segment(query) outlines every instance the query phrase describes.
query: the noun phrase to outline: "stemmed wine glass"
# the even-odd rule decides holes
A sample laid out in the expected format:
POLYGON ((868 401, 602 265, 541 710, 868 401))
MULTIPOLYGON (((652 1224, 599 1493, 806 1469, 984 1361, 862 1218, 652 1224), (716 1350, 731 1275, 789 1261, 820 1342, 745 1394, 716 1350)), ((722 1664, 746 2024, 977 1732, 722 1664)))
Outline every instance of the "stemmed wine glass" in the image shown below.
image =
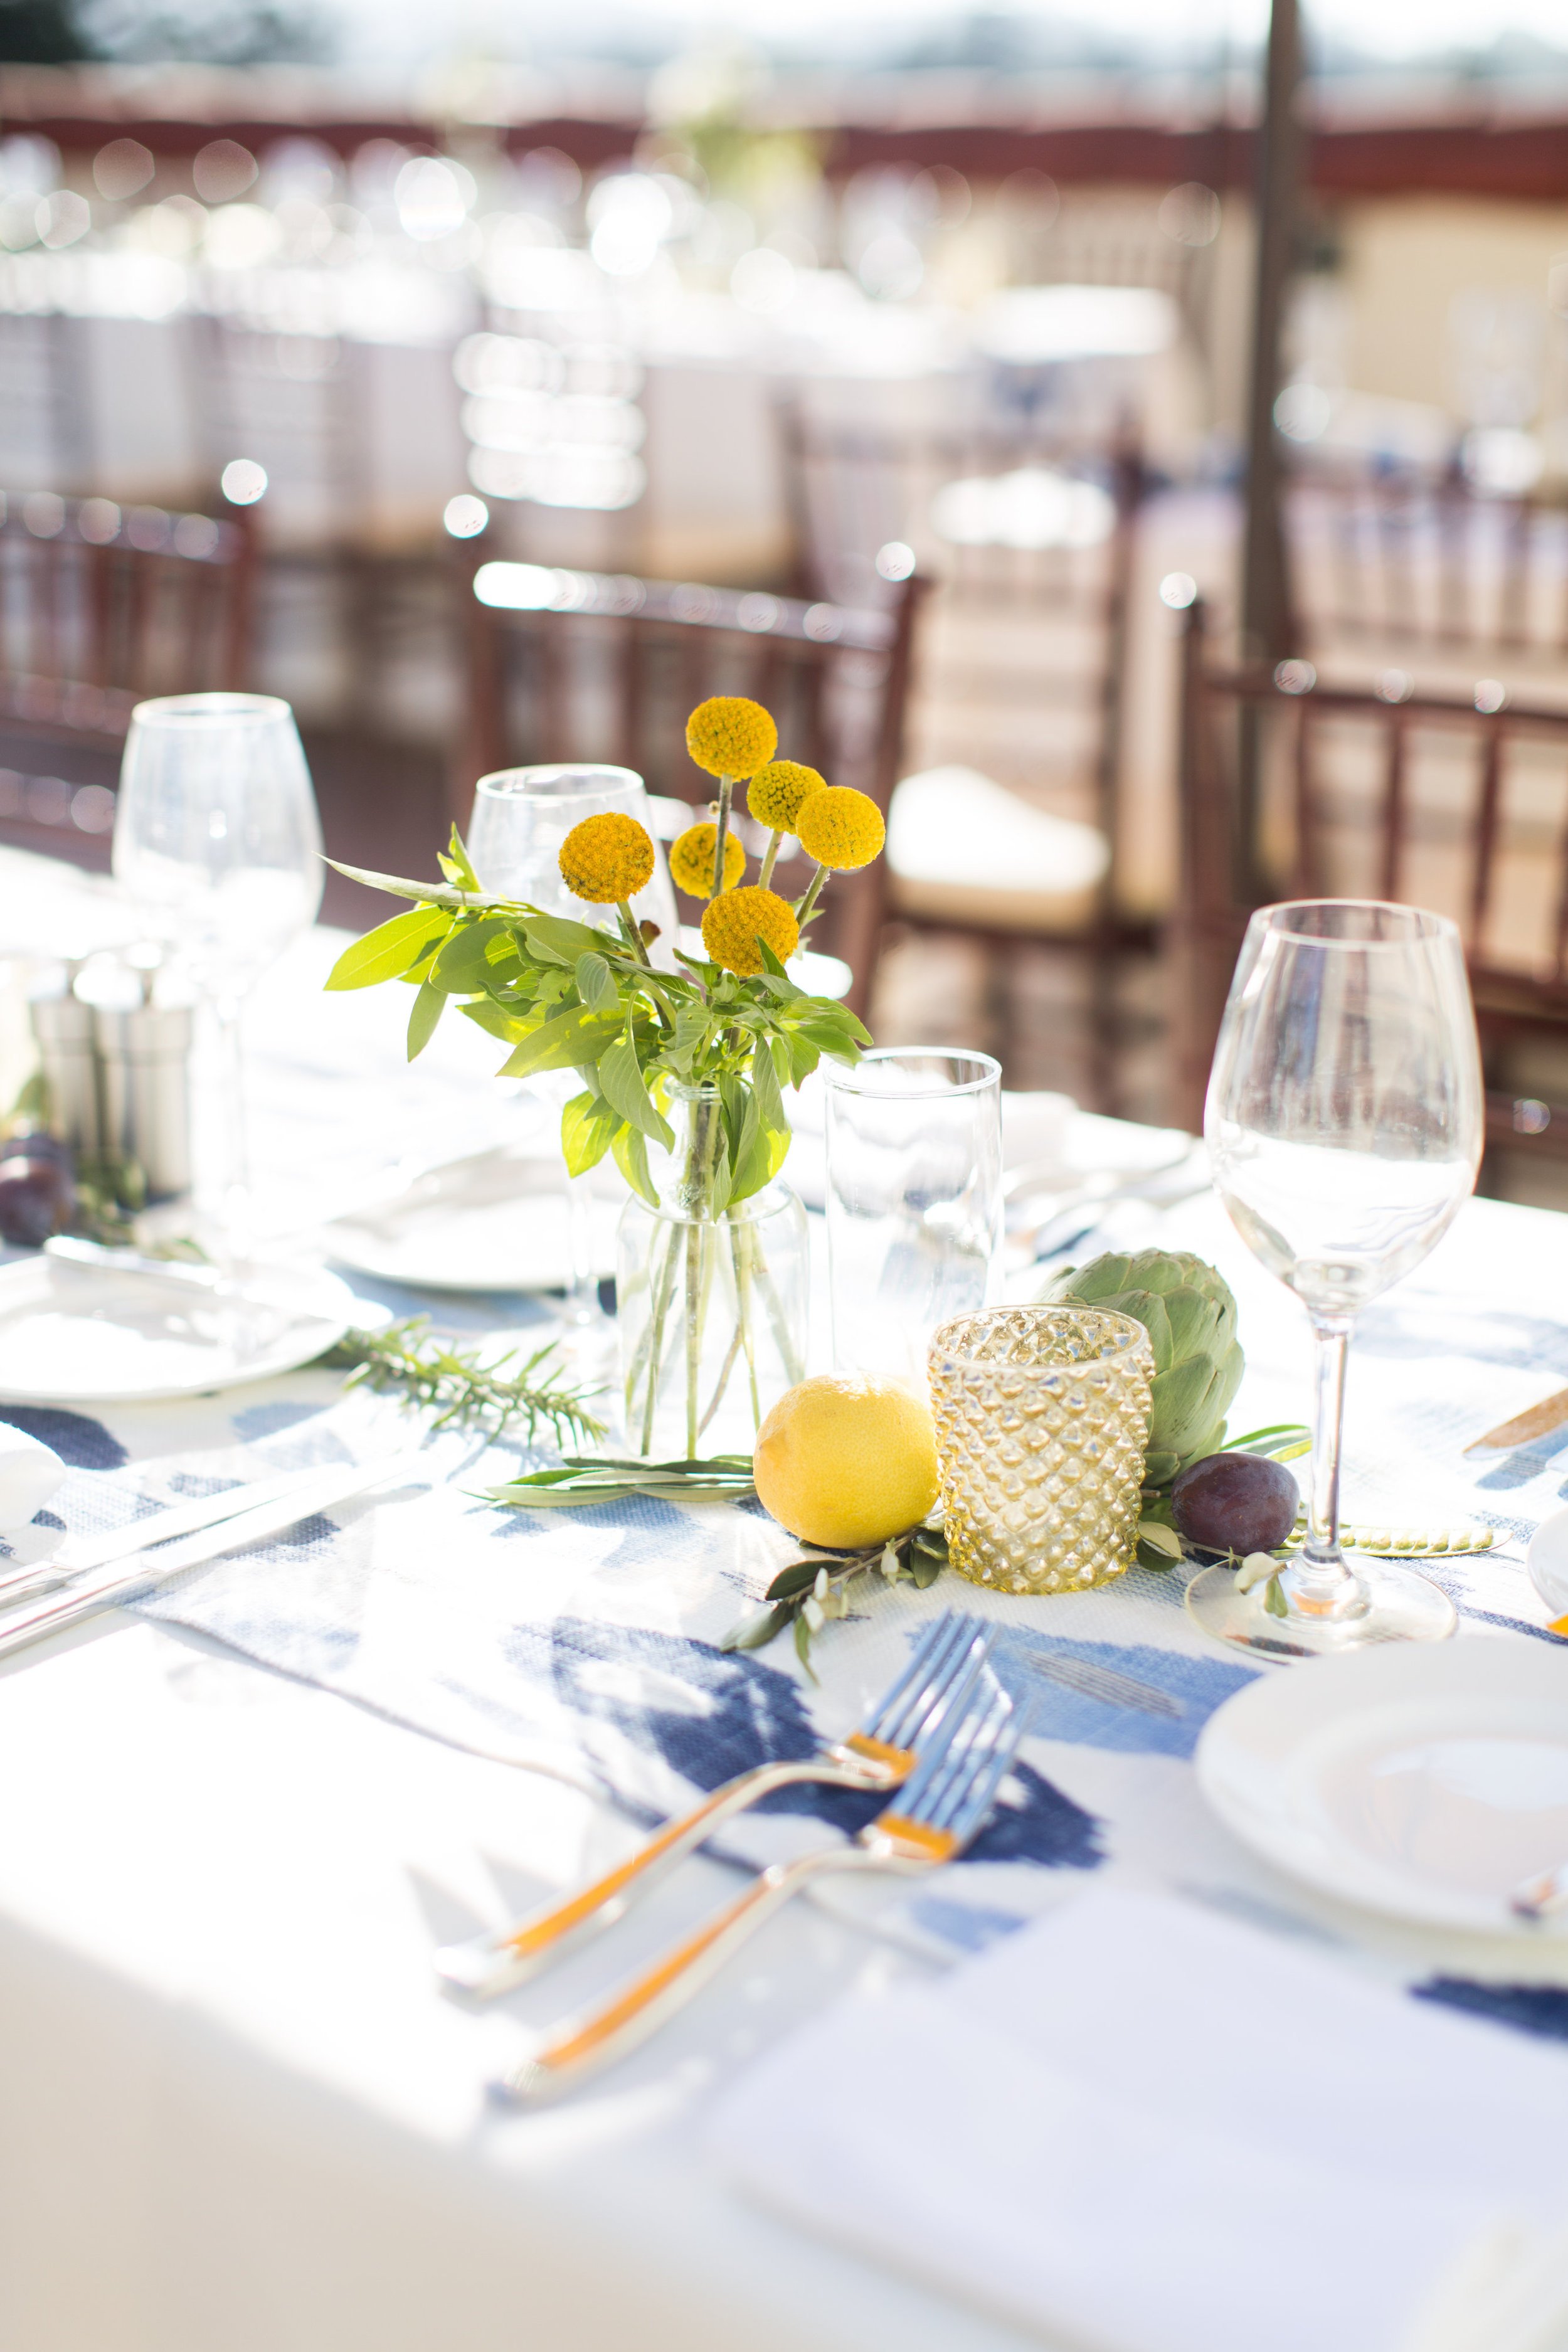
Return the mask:
POLYGON ((1268 907, 1252 915, 1231 987, 1208 1088, 1205 1127, 1215 1184, 1237 1229, 1262 1263, 1301 1297, 1312 1323, 1315 1361, 1311 1486, 1306 1538, 1296 1561, 1279 1577, 1288 1615, 1268 1614, 1259 1587, 1241 1595, 1229 1566, 1208 1568, 1188 1586, 1187 1607, 1205 1632, 1268 1654, 1331 1653, 1385 1639, 1443 1639, 1455 1629, 1454 1607, 1433 1582, 1404 1567, 1343 1560, 1339 1539, 1341 1446, 1347 1347, 1356 1314, 1426 1256, 1472 1190, 1483 1142, 1483 1097, 1476 1030, 1459 935, 1452 921, 1418 908, 1371 901, 1322 900, 1268 907))
MULTIPOLYGON (((479 779, 466 846, 484 890, 580 922, 610 929, 614 909, 586 906, 568 891, 559 870, 559 851, 572 827, 588 816, 612 812, 626 814, 643 824, 656 842, 656 870, 647 886, 629 902, 635 919, 657 923, 660 936, 649 950, 654 961, 668 961, 678 933, 673 886, 654 828, 643 780, 630 770, 611 766, 574 763, 531 766, 496 772, 479 779)), ((615 1337, 599 1304, 589 1178, 567 1178, 571 1277, 563 1307, 566 1349, 584 1371, 599 1371, 615 1337)), ((584 1086, 575 1071, 542 1073, 525 1083, 558 1112, 584 1086)))
POLYGON ((281 698, 213 691, 151 700, 135 707, 123 756, 111 856, 114 875, 143 909, 152 928, 176 948, 215 1016, 217 1044, 214 1160, 201 1187, 221 1251, 230 1261, 244 1261, 251 1245, 250 1188, 244 1115, 240 1021, 243 1001, 262 973, 314 919, 324 887, 321 833, 310 772, 290 708, 281 698))

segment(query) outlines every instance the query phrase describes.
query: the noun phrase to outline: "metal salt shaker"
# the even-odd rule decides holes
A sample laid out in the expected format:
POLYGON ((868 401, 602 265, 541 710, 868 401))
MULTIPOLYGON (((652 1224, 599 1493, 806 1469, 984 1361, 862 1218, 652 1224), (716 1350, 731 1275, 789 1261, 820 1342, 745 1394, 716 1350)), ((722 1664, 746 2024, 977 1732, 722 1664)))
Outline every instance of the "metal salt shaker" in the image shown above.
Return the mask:
POLYGON ((142 976, 142 1002, 129 1007, 99 1004, 92 1011, 100 1087, 102 1148, 108 1154, 134 1160, 143 1172, 149 1201, 165 1200, 189 1192, 192 1184, 190 1076, 193 1013, 187 1005, 160 1005, 152 1001, 150 973, 142 976))
POLYGON ((69 981, 62 992, 31 999, 29 1015, 48 1095, 50 1130, 78 1155, 95 1156, 102 1150, 102 1131, 94 1032, 94 1008, 79 997, 69 981))

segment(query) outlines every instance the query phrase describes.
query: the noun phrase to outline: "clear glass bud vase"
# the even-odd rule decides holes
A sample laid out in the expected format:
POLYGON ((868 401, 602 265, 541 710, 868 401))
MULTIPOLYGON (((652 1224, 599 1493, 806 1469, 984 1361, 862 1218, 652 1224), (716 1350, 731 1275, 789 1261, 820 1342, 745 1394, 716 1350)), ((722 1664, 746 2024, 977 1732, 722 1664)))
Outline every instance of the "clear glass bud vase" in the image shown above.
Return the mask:
POLYGON ((672 1152, 650 1142, 647 1158, 659 1208, 634 1195, 623 1212, 619 1230, 617 1303, 626 1436, 632 1452, 661 1460, 751 1452, 761 1420, 779 1396, 804 1377, 809 1289, 807 1223, 802 1204, 787 1185, 775 1181, 731 1209, 716 1209, 716 1170, 724 1160, 722 1110, 716 1087, 671 1087, 666 1114, 676 1137, 672 1152))

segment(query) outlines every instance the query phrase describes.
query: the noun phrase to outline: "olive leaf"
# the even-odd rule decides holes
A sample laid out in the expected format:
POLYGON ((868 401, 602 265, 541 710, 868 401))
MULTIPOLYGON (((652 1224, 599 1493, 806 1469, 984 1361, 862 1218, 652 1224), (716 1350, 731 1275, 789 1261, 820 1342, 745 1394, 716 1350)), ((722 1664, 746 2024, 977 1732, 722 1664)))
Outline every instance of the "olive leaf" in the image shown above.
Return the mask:
POLYGON ((585 1174, 604 1158, 623 1121, 598 1094, 586 1090, 570 1099, 562 1113, 562 1143, 569 1176, 575 1178, 585 1174))
POLYGON ((674 1132, 651 1101, 640 1067, 630 1025, 598 1056, 596 1076, 600 1092, 615 1110, 640 1134, 662 1144, 668 1151, 675 1149, 674 1132))
POLYGON ((603 954, 595 950, 587 950, 577 957, 574 969, 577 990, 584 1004, 593 1012, 610 1013, 618 1009, 620 999, 616 979, 603 954))
POLYGON ((418 907, 391 919, 350 945, 336 961, 325 983, 327 990, 342 991, 374 985, 401 976, 445 936, 447 922, 426 907, 418 907))
POLYGON ((411 1009, 407 1034, 406 1055, 410 1062, 416 1058, 433 1034, 447 1003, 446 994, 428 980, 420 985, 411 1009))

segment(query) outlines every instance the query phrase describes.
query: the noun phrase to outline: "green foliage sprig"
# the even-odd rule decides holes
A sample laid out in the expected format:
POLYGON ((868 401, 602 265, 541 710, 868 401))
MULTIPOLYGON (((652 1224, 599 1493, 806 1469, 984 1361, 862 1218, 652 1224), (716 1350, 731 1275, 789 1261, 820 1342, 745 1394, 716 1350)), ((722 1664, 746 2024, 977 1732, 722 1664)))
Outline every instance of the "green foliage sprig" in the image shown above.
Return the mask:
POLYGON ((811 1641, 829 1620, 847 1616, 850 1605, 849 1586, 858 1579, 878 1574, 889 1584, 903 1582, 926 1591, 941 1574, 948 1562, 947 1540, 940 1527, 924 1523, 887 1542, 853 1554, 817 1551, 788 1564, 769 1583, 763 1606, 731 1630, 719 1645, 727 1652, 762 1648, 793 1624, 795 1654, 809 1675, 811 1641))
POLYGON ((636 1496, 650 1494, 692 1501, 742 1500, 754 1491, 752 1456, 744 1454, 655 1463, 638 1459, 575 1455, 564 1455, 562 1465, 531 1473, 485 1492, 487 1499, 515 1507, 556 1507, 622 1501, 636 1496))
POLYGON ((781 1092, 813 1073, 823 1055, 853 1063, 869 1034, 843 1004, 800 990, 763 942, 762 973, 745 979, 678 950, 675 971, 652 969, 646 939, 621 914, 615 932, 484 894, 457 831, 440 862, 446 883, 429 885, 342 865, 344 875, 416 903, 345 950, 326 984, 340 991, 398 980, 416 989, 407 1034, 410 1060, 426 1045, 448 1003, 511 1049, 499 1074, 516 1078, 575 1068, 585 1083, 563 1111, 563 1143, 570 1174, 583 1175, 610 1152, 628 1184, 653 1206, 659 1205, 646 1156, 649 1140, 673 1150, 676 1140, 664 1113, 670 1082, 717 1087, 721 1132, 712 1138, 710 1214, 756 1193, 780 1171, 791 1139, 781 1092))
POLYGON ((558 1443, 603 1437, 605 1425, 592 1410, 588 1392, 554 1377, 555 1342, 547 1343, 521 1360, 518 1349, 487 1360, 478 1351, 454 1349, 429 1338, 429 1318, 420 1315, 374 1331, 352 1330, 321 1360, 329 1366, 351 1368, 345 1389, 363 1384, 378 1391, 399 1391, 415 1402, 437 1410, 432 1427, 477 1427, 498 1436, 519 1424, 525 1443, 548 1430, 558 1443))

